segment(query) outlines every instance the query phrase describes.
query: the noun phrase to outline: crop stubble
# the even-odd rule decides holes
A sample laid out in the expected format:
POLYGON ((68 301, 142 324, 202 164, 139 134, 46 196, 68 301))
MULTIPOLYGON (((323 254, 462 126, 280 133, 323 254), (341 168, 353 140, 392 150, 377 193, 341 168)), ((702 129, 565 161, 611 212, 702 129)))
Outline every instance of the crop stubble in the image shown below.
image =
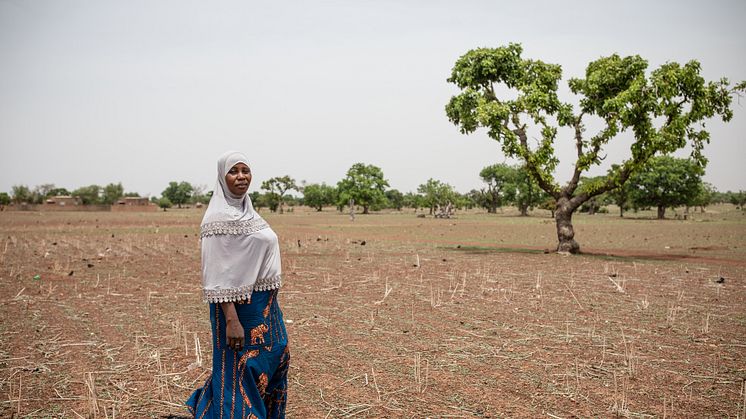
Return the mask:
MULTIPOLYGON (((589 255, 567 257, 541 251, 553 244, 554 226, 548 218, 467 213, 451 220, 422 219, 408 213, 360 216, 354 221, 333 211, 265 215, 281 239, 285 285, 280 295, 291 341, 289 417, 379 417, 626 416, 631 417, 744 416, 744 382, 746 378, 745 221, 740 212, 725 209, 694 221, 619 220, 611 216, 576 216, 577 235, 589 255)), ((199 211, 185 210, 158 214, 0 212, 0 293, 0 416, 145 417, 187 413, 180 405, 209 374, 211 355, 208 315, 199 295, 199 211)))

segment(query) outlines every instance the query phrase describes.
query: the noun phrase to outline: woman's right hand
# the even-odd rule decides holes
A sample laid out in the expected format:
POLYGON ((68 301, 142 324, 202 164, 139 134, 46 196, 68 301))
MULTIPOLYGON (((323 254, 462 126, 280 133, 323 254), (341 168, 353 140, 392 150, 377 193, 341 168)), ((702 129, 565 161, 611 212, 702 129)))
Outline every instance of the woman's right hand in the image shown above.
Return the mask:
POLYGON ((245 339, 244 330, 238 318, 234 303, 229 302, 227 303, 221 303, 221 307, 224 313, 226 324, 226 345, 238 352, 240 350, 244 347, 245 339))
POLYGON ((243 348, 245 339, 244 330, 238 318, 234 319, 226 319, 226 344, 230 347, 237 351, 243 348))

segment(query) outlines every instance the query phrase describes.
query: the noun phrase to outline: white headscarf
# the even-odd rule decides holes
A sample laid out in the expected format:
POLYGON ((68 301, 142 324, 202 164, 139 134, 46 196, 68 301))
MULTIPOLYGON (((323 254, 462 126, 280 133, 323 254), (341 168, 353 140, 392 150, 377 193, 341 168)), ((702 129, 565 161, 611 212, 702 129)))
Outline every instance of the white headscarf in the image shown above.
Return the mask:
POLYGON ((252 290, 261 291, 275 289, 281 287, 281 264, 278 237, 266 222, 254 209, 248 193, 238 196, 232 194, 227 186, 225 177, 232 167, 239 163, 248 165, 248 160, 243 154, 234 151, 223 154, 218 161, 217 183, 201 224, 201 242, 203 289, 203 300, 212 303, 250 300, 252 290))

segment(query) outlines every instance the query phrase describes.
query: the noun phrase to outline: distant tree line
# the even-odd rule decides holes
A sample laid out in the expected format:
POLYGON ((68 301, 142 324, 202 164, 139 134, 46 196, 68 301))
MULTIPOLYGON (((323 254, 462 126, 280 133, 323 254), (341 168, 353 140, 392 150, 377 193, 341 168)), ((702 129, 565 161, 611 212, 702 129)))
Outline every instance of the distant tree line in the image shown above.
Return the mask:
MULTIPOLYGON (((702 213, 707 205, 719 203, 730 203, 741 209, 746 201, 746 191, 734 191, 720 192, 712 185, 702 180, 704 169, 695 161, 691 159, 676 158, 664 155, 652 158, 647 166, 635 174, 623 185, 602 194, 595 196, 580 207, 580 211, 592 214, 605 211, 605 205, 613 204, 618 207, 620 217, 624 216, 625 211, 637 211, 645 209, 656 209, 657 218, 663 219, 668 208, 683 207, 688 214, 690 208, 699 208, 702 213)), ((604 179, 604 176, 581 178, 579 188, 581 190, 593 188, 604 179)), ((613 166, 609 171, 618 170, 613 166)))
MULTIPOLYGON (((462 194, 443 181, 431 178, 419 185, 416 192, 402 192, 390 187, 380 167, 356 162, 336 185, 298 183, 288 175, 271 178, 261 183, 261 190, 249 193, 255 208, 267 208, 274 212, 284 212, 286 206, 293 207, 303 205, 321 212, 324 207, 334 207, 340 211, 351 204, 362 209, 363 214, 384 209, 402 209, 425 210, 432 216, 439 207, 450 205, 457 209, 483 208, 489 213, 496 213, 506 206, 515 206, 524 217, 536 208, 550 210, 554 216, 555 200, 541 189, 524 165, 495 164, 483 168, 478 174, 485 186, 462 194)), ((655 208, 658 218, 664 218, 666 209, 677 207, 694 207, 702 209, 713 203, 731 203, 742 209, 746 201, 746 191, 720 192, 701 179, 705 171, 693 160, 662 156, 653 158, 647 167, 634 175, 622 186, 591 198, 581 206, 580 211, 592 214, 607 211, 605 206, 615 204, 623 217, 625 211, 635 211, 655 208)), ((123 197, 140 196, 134 192, 125 192, 121 183, 111 183, 105 186, 91 185, 78 188, 72 191, 49 184, 40 185, 32 189, 24 185, 13 186, 11 193, 0 192, 0 205, 15 203, 40 204, 52 197, 61 195, 78 197, 83 204, 114 204, 123 197)), ((205 192, 205 186, 196 186, 184 181, 171 181, 159 197, 150 197, 151 201, 163 208, 167 208, 209 203, 213 191, 205 192)), ((581 177, 578 190, 591 190, 604 181, 607 176, 581 177)), ((611 171, 619 169, 612 166, 611 171)))
POLYGON ((137 197, 140 195, 135 192, 125 192, 121 183, 111 183, 104 186, 92 185, 81 187, 71 191, 62 187, 58 187, 53 184, 44 184, 36 186, 32 189, 25 185, 17 185, 13 186, 10 194, 4 192, 0 193, 0 204, 6 205, 11 203, 42 204, 47 200, 57 196, 71 196, 79 198, 84 205, 103 204, 114 204, 123 197, 137 197))

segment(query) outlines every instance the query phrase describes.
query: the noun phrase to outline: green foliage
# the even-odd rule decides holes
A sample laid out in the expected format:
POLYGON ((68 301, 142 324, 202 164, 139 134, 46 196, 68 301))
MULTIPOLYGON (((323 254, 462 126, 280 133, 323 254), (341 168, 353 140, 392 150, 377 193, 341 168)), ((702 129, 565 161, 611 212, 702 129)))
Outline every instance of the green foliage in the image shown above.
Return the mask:
POLYGON ((83 205, 92 205, 100 203, 100 197, 101 187, 95 184, 84 187, 81 187, 73 191, 72 192, 72 196, 79 197, 83 205))
POLYGON ((693 205, 702 187, 702 177, 704 170, 692 159, 684 159, 667 156, 653 157, 647 165, 630 179, 631 192, 630 197, 637 206, 654 206, 658 208, 658 218, 665 218, 665 209, 684 205, 688 206, 693 205))
MULTIPOLYGON (((252 202, 253 207, 256 209, 260 209, 264 207, 266 207, 266 203, 263 202, 260 192, 255 191, 249 193, 249 197, 252 202)), ((211 194, 210 192, 210 196, 211 198, 211 194)))
POLYGON ((335 187, 323 184, 312 184, 306 185, 303 189, 303 201, 304 205, 314 208, 318 211, 322 211, 323 206, 334 205, 337 199, 337 192, 335 187))
POLYGON ((140 194, 136 192, 127 192, 123 194, 123 197, 140 197, 140 194))
MULTIPOLYGON (((579 209, 580 212, 587 213, 592 216, 601 209, 606 200, 606 194, 601 195, 595 195, 583 203, 579 209)), ((579 183, 578 190, 581 191, 592 190, 604 182, 605 176, 598 176, 594 177, 581 177, 579 183)))
POLYGON ((452 198, 452 203, 455 208, 460 210, 465 208, 472 209, 475 205, 471 198, 470 194, 461 194, 455 191, 452 198))
POLYGON ((213 191, 208 191, 210 192, 205 193, 206 185, 193 185, 193 190, 191 195, 190 202, 194 204, 209 204, 213 191))
POLYGON ((31 198, 31 191, 27 186, 23 185, 13 185, 11 194, 13 202, 17 204, 30 202, 31 198))
POLYGON ((160 208, 164 209, 171 208, 173 205, 172 201, 168 198, 168 197, 164 196, 163 197, 159 199, 157 203, 160 208))
POLYGON ((430 208, 430 214, 433 214, 436 206, 443 206, 450 202, 450 203, 454 203, 455 199, 455 192, 450 184, 441 182, 441 181, 430 178, 427 182, 418 186, 418 192, 423 195, 423 206, 430 208))
POLYGON ((188 203, 190 199, 194 189, 190 183, 183 181, 179 183, 173 181, 169 183, 167 188, 162 192, 162 196, 167 198, 171 203, 177 205, 180 209, 182 204, 188 203))
POLYGON ((664 64, 646 76, 647 61, 638 56, 621 57, 616 54, 593 61, 586 68, 585 79, 569 79, 570 90, 581 98, 579 109, 559 100, 557 93, 562 74, 560 66, 520 57, 523 49, 518 43, 496 48, 480 48, 469 51, 457 60, 448 79, 462 90, 459 95, 453 96, 445 108, 448 118, 466 135, 483 126, 491 138, 499 142, 505 155, 521 159, 532 176, 543 190, 555 199, 557 206, 558 237, 562 250, 577 252, 580 246, 573 240, 571 214, 589 199, 620 186, 634 173, 644 168, 653 156, 673 152, 689 144, 692 149, 692 159, 701 166, 707 163, 701 151, 710 138, 704 126, 705 120, 717 116, 726 122, 734 116, 730 108, 733 93, 745 91, 746 83, 742 82, 731 88, 727 78, 708 83, 700 75, 700 64, 695 60, 682 65, 672 62, 664 64), (602 161, 606 144, 624 131, 632 132, 631 157, 623 161, 592 188, 577 190, 581 174, 602 161), (555 141, 560 127, 571 128, 577 157, 571 179, 566 185, 560 186, 552 176, 558 162, 555 152, 555 141), (587 135, 584 119, 593 116, 602 119, 604 125, 593 135, 587 135), (537 143, 529 142, 529 129, 539 131, 537 143))
POLYGON ((403 197, 403 201, 402 203, 404 207, 413 208, 411 209, 417 210, 425 206, 424 199, 422 195, 416 194, 412 192, 407 192, 403 197))
POLYGON ((496 164, 483 168, 480 172, 480 177, 488 186, 480 191, 473 191, 468 194, 469 199, 486 209, 491 213, 495 213, 497 209, 506 204, 514 204, 523 216, 528 215, 528 211, 538 205, 544 198, 544 194, 525 166, 511 166, 504 164, 496 164))
POLYGON ((729 200, 730 202, 743 210, 744 208, 744 204, 746 204, 746 192, 742 190, 741 190, 737 192, 728 192, 729 196, 729 200))
POLYGON ((10 195, 8 193, 4 192, 0 192, 0 205, 6 206, 4 205, 9 205, 11 201, 10 195))
POLYGON ((65 188, 59 188, 55 187, 47 192, 46 197, 48 198, 56 196, 71 196, 71 192, 69 191, 65 188))
POLYGON ((395 189, 390 189, 385 192, 386 199, 390 208, 394 208, 398 211, 400 211, 404 205, 404 195, 399 190, 395 189))
POLYGON ((50 192, 54 190, 55 186, 52 184, 43 184, 35 187, 31 195, 30 202, 36 204, 43 204, 48 196, 50 196, 50 192))
POLYGON ((280 207, 281 200, 279 195, 275 193, 271 192, 267 192, 261 195, 260 199, 262 206, 268 207, 272 212, 276 212, 280 207))
POLYGON ((538 204, 538 208, 545 210, 547 210, 551 212, 551 218, 555 218, 556 207, 557 207, 556 201, 553 197, 546 195, 545 194, 545 198, 538 204))
POLYGON ((279 205, 280 213, 284 213, 283 204, 283 197, 288 190, 299 190, 298 186, 295 184, 295 180, 286 175, 281 177, 274 177, 267 180, 262 183, 261 188, 268 191, 269 208, 274 212, 279 205))
POLYGON ((124 189, 121 182, 116 184, 111 183, 103 187, 103 190, 101 199, 102 203, 111 205, 116 204, 119 199, 124 195, 124 189))
POLYGON ((385 190, 389 185, 381 169, 373 165, 366 165, 363 163, 355 163, 348 171, 345 178, 338 182, 337 186, 338 190, 338 205, 342 206, 347 205, 350 199, 354 200, 355 205, 359 205, 363 207, 363 213, 368 215, 370 207, 382 207, 386 201, 385 190))
POLYGON ((512 181, 512 194, 508 195, 509 200, 518 208, 522 216, 527 216, 529 211, 541 204, 547 197, 546 193, 542 190, 525 166, 514 167, 515 172, 512 181))
POLYGON ((691 201, 691 205, 700 207, 704 212, 704 208, 708 206, 713 203, 717 192, 716 188, 708 182, 702 182, 697 193, 691 201))
POLYGON ((495 164, 486 167, 481 170, 479 174, 480 178, 487 184, 487 189, 482 191, 482 195, 479 197, 480 205, 487 209, 489 213, 496 213, 497 208, 502 207, 509 199, 513 192, 509 186, 513 184, 516 176, 516 170, 512 167, 505 164, 495 164))
MULTIPOLYGON (((631 205, 630 196, 631 189, 630 182, 626 182, 619 186, 606 192, 603 201, 607 203, 612 203, 618 206, 620 210, 620 217, 623 217, 625 211, 629 209, 631 205)), ((619 170, 619 165, 614 164, 609 170, 609 172, 615 172, 619 170)))

